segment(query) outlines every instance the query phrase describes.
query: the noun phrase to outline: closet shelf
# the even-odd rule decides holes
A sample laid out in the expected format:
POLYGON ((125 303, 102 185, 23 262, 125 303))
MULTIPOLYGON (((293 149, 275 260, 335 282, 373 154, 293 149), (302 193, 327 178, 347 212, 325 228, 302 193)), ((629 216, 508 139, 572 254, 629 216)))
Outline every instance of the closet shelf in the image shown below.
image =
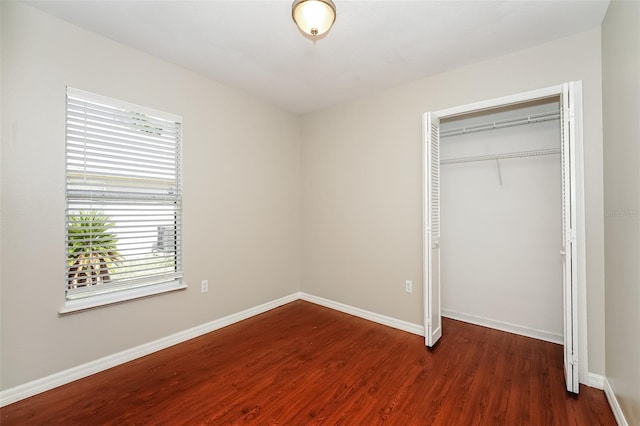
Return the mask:
POLYGON ((443 159, 440 162, 441 165, 473 162, 481 161, 498 160, 514 158, 521 158, 547 155, 560 154, 561 150, 559 148, 547 149, 515 152, 509 153, 497 154, 478 156, 457 158, 443 159))
POLYGON ((543 113, 535 114, 514 118, 462 127, 445 130, 441 130, 440 137, 444 137, 453 136, 477 132, 528 124, 530 124, 559 119, 560 117, 560 111, 552 111, 543 113))

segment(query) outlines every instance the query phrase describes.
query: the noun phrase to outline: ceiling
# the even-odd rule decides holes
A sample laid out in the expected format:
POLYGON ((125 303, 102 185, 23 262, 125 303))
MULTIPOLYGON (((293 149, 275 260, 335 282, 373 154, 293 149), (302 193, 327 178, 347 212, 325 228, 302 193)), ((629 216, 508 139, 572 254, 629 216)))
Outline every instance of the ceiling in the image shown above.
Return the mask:
POLYGON ((27 1, 31 5, 71 23, 189 69, 209 78, 240 89, 268 102, 296 114, 308 113, 410 81, 591 29, 601 24, 610 0, 554 0, 464 1, 400 0, 374 1, 336 0, 337 18, 333 28, 324 38, 314 43, 299 32, 291 18, 291 0, 130 1, 100 0, 69 1, 27 1))

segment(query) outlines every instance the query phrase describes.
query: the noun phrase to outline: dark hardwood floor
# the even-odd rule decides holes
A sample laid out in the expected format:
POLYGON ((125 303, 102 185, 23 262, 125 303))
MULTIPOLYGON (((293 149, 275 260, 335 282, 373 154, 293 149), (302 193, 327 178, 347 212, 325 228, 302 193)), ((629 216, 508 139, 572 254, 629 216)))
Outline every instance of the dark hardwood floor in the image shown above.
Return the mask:
POLYGON ((274 310, 178 345, 10 405, 0 409, 0 422, 3 426, 42 424, 86 425, 116 424, 209 425, 245 424, 256 425, 304 425, 309 424, 378 425, 615 425, 615 421, 602 391, 583 386, 578 397, 564 391, 561 346, 452 320, 444 320, 444 337, 433 351, 423 346, 423 338, 302 301, 297 301, 274 310))

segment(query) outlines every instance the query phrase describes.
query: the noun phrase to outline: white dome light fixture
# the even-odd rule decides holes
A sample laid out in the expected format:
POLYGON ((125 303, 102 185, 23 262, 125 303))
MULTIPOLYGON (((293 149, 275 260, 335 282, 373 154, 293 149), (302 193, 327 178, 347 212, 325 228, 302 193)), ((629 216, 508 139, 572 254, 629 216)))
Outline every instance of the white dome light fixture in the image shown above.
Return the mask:
POLYGON ((332 0, 295 0, 292 5, 292 18, 300 30, 314 40, 319 38, 331 28, 336 18, 336 9, 332 0))

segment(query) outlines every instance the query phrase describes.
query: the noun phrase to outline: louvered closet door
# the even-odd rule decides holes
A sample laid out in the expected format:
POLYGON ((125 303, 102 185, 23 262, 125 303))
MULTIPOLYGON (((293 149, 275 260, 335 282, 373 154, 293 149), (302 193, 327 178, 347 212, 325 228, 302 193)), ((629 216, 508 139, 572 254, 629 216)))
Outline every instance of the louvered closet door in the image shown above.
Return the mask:
POLYGON ((425 228, 424 249, 425 263, 424 280, 426 287, 424 291, 425 319, 425 345, 432 348, 440 338, 442 334, 440 279, 440 183, 439 137, 440 127, 439 118, 430 113, 426 113, 424 117, 424 141, 423 146, 424 160, 424 216, 425 228))
POLYGON ((564 322, 564 365, 566 385, 567 390, 574 393, 579 393, 577 327, 578 323, 577 312, 577 257, 576 230, 576 147, 575 142, 576 138, 575 107, 576 98, 575 83, 564 83, 561 104, 561 151, 562 173, 562 248, 561 253, 563 265, 564 322))

